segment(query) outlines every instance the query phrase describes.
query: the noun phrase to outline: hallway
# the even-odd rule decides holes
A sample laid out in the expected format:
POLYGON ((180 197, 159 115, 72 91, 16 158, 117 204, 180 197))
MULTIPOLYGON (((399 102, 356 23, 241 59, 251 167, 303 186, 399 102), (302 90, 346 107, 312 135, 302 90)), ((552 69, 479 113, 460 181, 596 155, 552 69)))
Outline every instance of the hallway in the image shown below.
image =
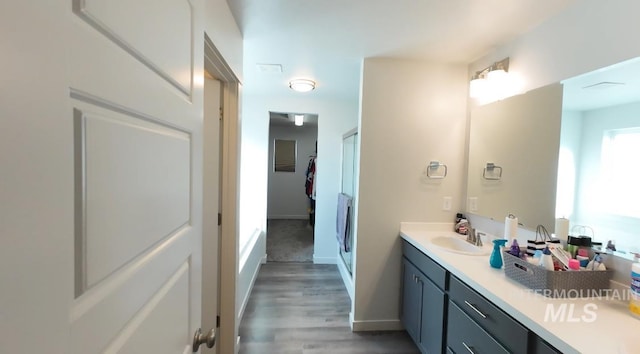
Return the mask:
POLYGON ((293 263, 268 263, 263 265, 257 278, 240 326, 240 354, 273 354, 366 353, 420 353, 405 332, 368 332, 352 333, 349 326, 350 300, 336 266, 293 263))

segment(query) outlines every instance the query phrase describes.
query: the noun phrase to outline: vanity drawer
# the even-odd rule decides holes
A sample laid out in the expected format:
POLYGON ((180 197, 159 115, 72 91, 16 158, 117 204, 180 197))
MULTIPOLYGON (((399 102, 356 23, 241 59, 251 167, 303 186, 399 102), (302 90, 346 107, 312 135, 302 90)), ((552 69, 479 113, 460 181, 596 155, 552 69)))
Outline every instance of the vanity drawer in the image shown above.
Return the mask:
POLYGON ((471 318, 472 318, 489 333, 512 352, 519 353, 527 353, 528 329, 512 318, 507 314, 454 276, 451 276, 450 283, 449 297, 454 302, 471 318))
MULTIPOLYGON (((450 301, 449 306, 447 332, 447 353, 451 352, 458 353, 474 353, 478 354, 483 353, 489 354, 510 353, 510 351, 505 348, 487 332, 474 321, 454 303, 450 301)), ((514 351, 517 353, 526 353, 526 347, 524 351, 514 351)))
POLYGON ((433 260, 405 240, 403 240, 403 246, 402 250, 405 257, 412 263, 434 283, 442 290, 446 290, 448 272, 433 260))

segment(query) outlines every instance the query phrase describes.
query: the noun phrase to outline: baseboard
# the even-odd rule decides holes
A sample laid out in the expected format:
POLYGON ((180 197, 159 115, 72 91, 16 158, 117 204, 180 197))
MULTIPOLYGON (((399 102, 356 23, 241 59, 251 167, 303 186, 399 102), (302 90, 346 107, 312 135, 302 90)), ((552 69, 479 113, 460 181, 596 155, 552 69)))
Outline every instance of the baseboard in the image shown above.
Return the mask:
POLYGON ((253 271, 249 285, 240 305, 240 309, 238 312, 237 323, 239 324, 241 321, 247 304, 251 293, 259 272, 261 268, 262 264, 266 263, 266 255, 260 258, 260 260, 253 271))
POLYGON ((335 257, 316 257, 314 254, 313 259, 313 263, 316 264, 336 264, 337 262, 337 258, 335 257))
POLYGON ((309 215, 308 214, 306 215, 280 215, 268 216, 267 219, 278 219, 297 220, 307 220, 309 219, 309 215))
POLYGON ((265 254, 262 258, 260 263, 262 264, 266 264, 267 262, 267 254, 265 254))
POLYGON ((349 322, 352 333, 354 330, 353 325, 354 321, 353 310, 353 303, 352 306, 352 311, 349 312, 349 322))
POLYGON ((397 320, 376 320, 358 321, 354 320, 352 315, 350 312, 350 317, 351 327, 353 332, 376 331, 391 331, 404 330, 404 327, 399 319, 397 320))

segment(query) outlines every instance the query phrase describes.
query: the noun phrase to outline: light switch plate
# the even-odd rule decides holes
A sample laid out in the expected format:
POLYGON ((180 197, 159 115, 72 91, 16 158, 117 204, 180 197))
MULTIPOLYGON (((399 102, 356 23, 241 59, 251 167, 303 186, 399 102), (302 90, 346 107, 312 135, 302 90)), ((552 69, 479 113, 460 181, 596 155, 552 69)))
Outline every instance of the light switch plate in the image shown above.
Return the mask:
POLYGON ((443 201, 442 210, 446 211, 450 211, 452 207, 452 197, 448 196, 447 196, 443 198, 443 201))
POLYGON ((468 207, 470 212, 476 212, 478 209, 478 198, 476 197, 469 197, 468 200, 468 207))

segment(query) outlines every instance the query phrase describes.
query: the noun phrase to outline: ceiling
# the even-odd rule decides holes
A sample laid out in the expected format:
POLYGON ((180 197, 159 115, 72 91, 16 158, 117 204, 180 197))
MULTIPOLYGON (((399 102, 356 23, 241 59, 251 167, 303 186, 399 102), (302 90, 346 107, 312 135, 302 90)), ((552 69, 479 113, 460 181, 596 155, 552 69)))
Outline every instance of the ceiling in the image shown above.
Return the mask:
POLYGON ((256 94, 298 98, 357 100, 359 94, 361 59, 369 57, 388 57, 462 63, 467 64, 505 44, 561 11, 577 0, 276 0, 227 0, 244 37, 244 71, 243 92, 247 95, 256 94), (317 82, 317 89, 308 93, 296 93, 288 88, 288 80, 298 77, 309 78, 317 82), (281 64, 282 72, 263 72, 257 68, 256 64, 281 64))
POLYGON ((583 111, 640 101, 640 58, 636 58, 569 79, 562 82, 564 86, 563 93, 563 109, 583 111))

